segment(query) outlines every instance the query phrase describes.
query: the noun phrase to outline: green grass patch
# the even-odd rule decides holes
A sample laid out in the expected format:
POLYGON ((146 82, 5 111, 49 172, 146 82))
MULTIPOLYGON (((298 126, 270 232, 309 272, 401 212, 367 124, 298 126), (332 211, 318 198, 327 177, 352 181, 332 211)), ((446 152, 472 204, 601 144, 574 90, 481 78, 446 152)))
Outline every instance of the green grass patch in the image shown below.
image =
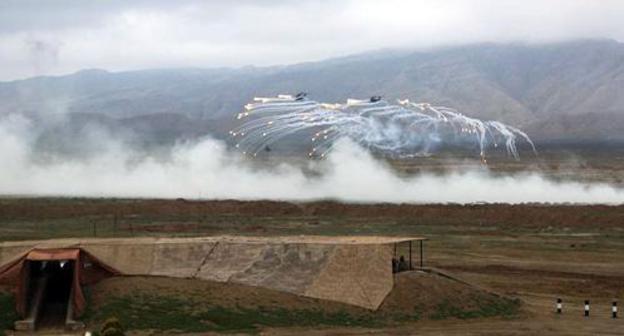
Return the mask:
POLYGON ((4 331, 13 328, 13 324, 17 319, 18 317, 15 311, 15 299, 13 295, 5 292, 0 292, 0 336, 4 336, 5 335, 4 331))
POLYGON ((187 333, 212 331, 221 332, 257 332, 259 327, 318 326, 341 326, 374 327, 382 326, 384 322, 374 318, 373 314, 354 315, 345 311, 327 312, 316 309, 293 309, 260 307, 256 308, 236 307, 226 307, 195 302, 187 298, 149 295, 129 295, 125 296, 108 298, 106 302, 85 315, 85 319, 91 326, 97 326, 107 318, 112 317, 118 318, 122 325, 134 330, 143 330, 147 329, 165 331, 169 333, 187 333))
POLYGON ((436 311, 431 315, 431 319, 440 320, 449 318, 468 319, 475 318, 496 317, 494 316, 510 317, 518 313, 520 305, 520 301, 516 299, 500 298, 495 298, 473 297, 474 301, 477 303, 477 307, 473 308, 465 308, 460 306, 461 302, 451 302, 449 299, 445 300, 436 307, 436 311))

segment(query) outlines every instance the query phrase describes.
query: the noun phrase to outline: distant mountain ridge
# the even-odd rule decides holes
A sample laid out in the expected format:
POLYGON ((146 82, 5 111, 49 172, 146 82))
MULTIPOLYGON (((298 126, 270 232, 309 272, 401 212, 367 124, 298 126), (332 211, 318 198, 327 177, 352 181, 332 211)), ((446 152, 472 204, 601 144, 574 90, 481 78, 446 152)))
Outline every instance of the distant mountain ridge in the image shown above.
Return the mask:
POLYGON ((567 42, 537 45, 515 44, 482 44, 442 48, 425 51, 381 51, 315 62, 284 66, 205 69, 192 68, 136 71, 112 73, 100 70, 84 70, 71 75, 55 77, 38 77, 24 80, 0 83, 0 116, 19 112, 38 120, 63 114, 62 123, 54 125, 56 132, 47 132, 48 136, 59 136, 63 127, 79 128, 86 123, 104 124, 111 132, 120 127, 137 133, 147 141, 168 142, 209 133, 222 138, 235 123, 234 116, 254 96, 303 91, 309 92, 311 98, 324 101, 340 101, 353 97, 366 97, 379 94, 389 100, 405 98, 453 107, 470 116, 499 120, 522 128, 539 141, 624 141, 624 44, 609 40, 579 40, 567 42))

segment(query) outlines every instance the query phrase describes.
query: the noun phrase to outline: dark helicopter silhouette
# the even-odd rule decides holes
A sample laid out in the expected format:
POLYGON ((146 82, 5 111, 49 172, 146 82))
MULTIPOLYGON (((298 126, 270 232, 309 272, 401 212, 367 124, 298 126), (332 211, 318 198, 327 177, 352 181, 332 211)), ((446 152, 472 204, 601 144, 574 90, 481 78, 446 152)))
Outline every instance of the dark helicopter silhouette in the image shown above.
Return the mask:
POLYGON ((301 101, 305 99, 307 95, 307 93, 305 92, 300 92, 295 95, 295 101, 301 101))

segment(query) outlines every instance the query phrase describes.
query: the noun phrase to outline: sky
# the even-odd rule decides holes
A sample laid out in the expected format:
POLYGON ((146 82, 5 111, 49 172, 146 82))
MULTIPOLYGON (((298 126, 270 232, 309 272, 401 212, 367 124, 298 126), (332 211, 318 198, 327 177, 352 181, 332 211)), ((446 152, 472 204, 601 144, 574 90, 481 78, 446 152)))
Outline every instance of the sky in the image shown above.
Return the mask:
POLYGON ((153 0, 124 1, 44 0, 0 0, 0 82, 36 76, 67 74, 83 69, 97 68, 115 71, 151 68, 264 66, 312 61, 386 48, 418 49, 484 42, 502 42, 544 43, 581 38, 606 38, 624 42, 624 0, 520 0, 516 1, 494 0, 446 0, 434 1, 412 0, 347 0, 343 1, 313 0, 290 1, 282 0, 261 0, 215 1, 183 0, 175 1, 153 0))

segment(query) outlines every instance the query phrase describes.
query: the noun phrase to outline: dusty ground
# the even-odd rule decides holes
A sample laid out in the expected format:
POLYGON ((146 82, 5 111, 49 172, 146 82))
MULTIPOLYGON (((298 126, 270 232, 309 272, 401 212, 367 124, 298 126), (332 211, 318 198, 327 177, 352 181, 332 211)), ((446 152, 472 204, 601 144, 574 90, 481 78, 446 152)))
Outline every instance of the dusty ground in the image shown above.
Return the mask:
MULTIPOLYGON (((624 187, 624 148, 620 146, 614 146, 603 148, 593 146, 581 147, 555 146, 542 145, 537 148, 539 152, 537 156, 526 148, 520 151, 521 160, 517 160, 502 153, 493 153, 487 157, 487 170, 490 174, 507 176, 517 174, 537 173, 552 180, 562 181, 601 182, 621 187, 624 187)), ((472 169, 484 169, 481 161, 472 157, 467 157, 459 161, 460 153, 450 153, 446 155, 438 155, 427 158, 422 158, 417 161, 413 160, 397 161, 391 164, 400 171, 409 174, 420 172, 437 172, 464 171, 472 169)))
POLYGON ((474 235, 484 238, 491 236, 498 240, 523 236, 519 241, 578 242, 577 249, 586 247, 589 243, 607 239, 609 244, 622 244, 619 240, 624 234, 624 206, 588 205, 584 206, 531 204, 521 205, 492 204, 486 205, 424 205, 394 204, 346 204, 329 201, 305 203, 292 203, 269 201, 207 201, 169 200, 42 198, 0 198, 0 240, 39 239, 61 237, 81 237, 201 235, 222 234, 268 235, 309 234, 332 235, 402 235, 441 234, 450 238, 468 237, 474 235))
MULTIPOLYGON (((263 330, 271 334, 399 334, 414 333, 436 335, 488 334, 492 335, 507 334, 624 334, 624 316, 616 321, 609 318, 611 300, 624 298, 624 206, 472 205, 349 205, 330 202, 298 203, 222 201, 76 199, 26 199, 10 198, 0 200, 0 239, 9 240, 67 236, 119 236, 233 234, 261 235, 316 234, 343 235, 347 234, 427 236, 430 240, 425 243, 425 265, 443 270, 480 287, 508 296, 519 298, 523 303, 520 313, 511 318, 488 318, 431 320, 427 318, 380 328, 358 328, 344 327, 295 329, 288 327, 263 330), (592 301, 591 318, 582 318, 582 303, 586 298, 592 301), (556 297, 564 299, 564 315, 556 316, 553 312, 556 297)), ((432 292, 425 288, 416 288, 400 296, 409 301, 427 297, 432 292)))

